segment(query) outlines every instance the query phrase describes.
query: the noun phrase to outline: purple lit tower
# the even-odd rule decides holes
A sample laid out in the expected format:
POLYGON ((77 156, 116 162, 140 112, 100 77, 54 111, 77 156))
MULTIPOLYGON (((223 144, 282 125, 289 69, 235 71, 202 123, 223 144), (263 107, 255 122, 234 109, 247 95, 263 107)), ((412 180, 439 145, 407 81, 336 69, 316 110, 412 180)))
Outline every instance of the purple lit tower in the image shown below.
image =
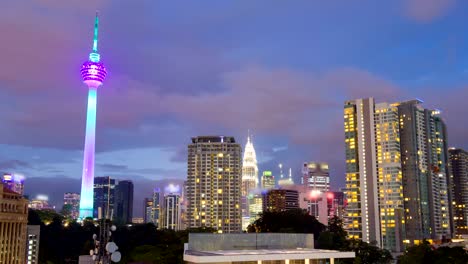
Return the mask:
POLYGON ((87 217, 93 217, 93 194, 94 174, 95 152, 95 133, 96 121, 97 89, 102 85, 107 73, 105 67, 100 61, 100 56, 97 51, 98 33, 98 15, 96 14, 94 30, 93 50, 89 55, 89 59, 82 64, 80 72, 84 82, 88 87, 89 91, 88 96, 87 113, 86 130, 84 152, 83 168, 82 179, 79 216, 82 220, 87 217))

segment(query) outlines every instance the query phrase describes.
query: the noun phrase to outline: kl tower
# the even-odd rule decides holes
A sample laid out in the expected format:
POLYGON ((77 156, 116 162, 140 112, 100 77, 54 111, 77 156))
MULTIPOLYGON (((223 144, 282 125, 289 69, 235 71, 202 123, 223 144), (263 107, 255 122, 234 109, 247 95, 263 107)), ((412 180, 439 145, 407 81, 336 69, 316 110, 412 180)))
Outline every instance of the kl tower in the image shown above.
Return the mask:
POLYGON ((88 94, 87 113, 83 166, 80 205, 79 218, 84 219, 87 217, 93 217, 93 194, 94 174, 95 152, 95 133, 96 121, 97 99, 97 90, 102 85, 107 73, 103 63, 100 62, 100 55, 97 48, 98 40, 98 26, 99 20, 96 12, 94 31, 94 35, 92 51, 89 55, 88 60, 83 63, 80 70, 83 81, 87 86, 89 91, 88 94))

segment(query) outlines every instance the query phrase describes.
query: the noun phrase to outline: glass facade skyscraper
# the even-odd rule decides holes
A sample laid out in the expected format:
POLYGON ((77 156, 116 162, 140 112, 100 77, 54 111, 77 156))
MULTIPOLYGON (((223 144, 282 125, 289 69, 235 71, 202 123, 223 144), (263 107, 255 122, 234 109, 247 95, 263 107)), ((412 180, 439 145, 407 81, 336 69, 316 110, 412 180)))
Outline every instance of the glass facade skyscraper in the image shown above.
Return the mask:
POLYGON ((131 223, 133 214, 133 203, 134 187, 133 182, 128 180, 120 181, 116 187, 115 196, 115 219, 122 224, 131 223))
POLYGON ((93 202, 94 213, 93 214, 94 218, 106 218, 110 219, 112 212, 115 216, 114 203, 115 205, 115 194, 116 180, 108 176, 103 177, 94 177, 94 203, 93 202))

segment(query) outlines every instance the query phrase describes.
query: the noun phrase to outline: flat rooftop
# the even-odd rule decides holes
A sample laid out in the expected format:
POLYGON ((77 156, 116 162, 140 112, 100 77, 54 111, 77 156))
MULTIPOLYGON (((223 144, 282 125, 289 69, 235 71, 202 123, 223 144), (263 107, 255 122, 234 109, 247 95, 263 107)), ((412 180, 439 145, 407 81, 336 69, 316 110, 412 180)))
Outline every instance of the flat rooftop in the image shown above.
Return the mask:
POLYGON ((258 249, 256 250, 229 250, 207 251, 200 251, 186 250, 184 254, 184 260, 193 263, 209 263, 232 262, 257 261, 282 260, 291 260, 298 259, 296 260, 311 259, 329 259, 352 258, 356 257, 354 252, 343 252, 331 250, 313 249, 287 249, 283 250, 279 249, 258 249))
POLYGON ((185 245, 184 260, 193 263, 223 263, 253 261, 288 260, 325 259, 355 258, 355 252, 343 252, 331 250, 314 249, 313 242, 313 234, 305 234, 256 233, 244 234, 199 234, 189 234, 189 243, 185 245))

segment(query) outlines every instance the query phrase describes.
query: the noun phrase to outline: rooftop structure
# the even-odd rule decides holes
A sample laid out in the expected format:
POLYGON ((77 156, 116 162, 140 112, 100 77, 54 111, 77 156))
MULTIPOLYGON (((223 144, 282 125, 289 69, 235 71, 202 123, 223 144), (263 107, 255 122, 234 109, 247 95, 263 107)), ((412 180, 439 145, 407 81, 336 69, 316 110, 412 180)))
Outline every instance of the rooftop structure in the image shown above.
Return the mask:
POLYGON ((189 236, 189 242, 184 245, 184 260, 188 263, 275 263, 301 263, 310 264, 320 260, 334 263, 334 259, 347 258, 355 258, 355 252, 343 252, 328 250, 314 249, 314 240, 312 234, 270 233, 246 234, 211 234, 191 233, 189 236))

